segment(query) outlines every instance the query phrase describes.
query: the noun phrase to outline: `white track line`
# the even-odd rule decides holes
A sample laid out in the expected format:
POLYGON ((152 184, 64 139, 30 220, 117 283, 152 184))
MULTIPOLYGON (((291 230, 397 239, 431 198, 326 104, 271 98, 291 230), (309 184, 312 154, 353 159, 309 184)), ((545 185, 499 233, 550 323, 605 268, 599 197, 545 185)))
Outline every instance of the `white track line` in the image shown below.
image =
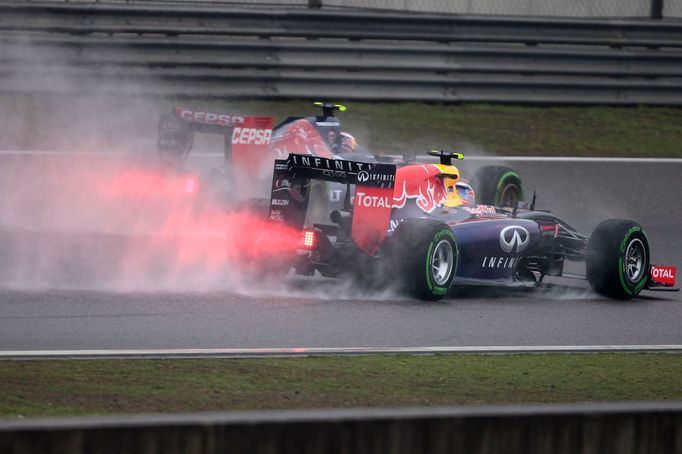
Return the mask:
POLYGON ((201 349, 121 349, 85 350, 58 350, 0 351, 0 359, 56 359, 79 358, 171 358, 216 357, 222 358, 316 356, 366 355, 375 354, 393 355, 400 354, 417 355, 467 353, 480 354, 560 353, 636 352, 673 352, 682 353, 682 345, 590 345, 582 346, 478 346, 456 347, 439 347, 357 348, 305 348, 201 349))
MULTIPOLYGON (((682 163, 682 158, 648 158, 626 157, 577 157, 563 156, 559 157, 553 156, 471 156, 467 155, 464 160, 467 161, 505 161, 528 162, 592 162, 615 163, 682 163)), ((59 151, 5 150, 7 151, 0 151, 0 155, 62 155, 89 156, 98 155, 104 157, 111 157, 132 156, 132 153, 118 152, 59 151)), ((222 158, 222 153, 198 152, 190 153, 190 158, 222 158)), ((437 158, 424 157, 418 160, 424 162, 437 161, 437 158)), ((401 160, 403 155, 385 155, 385 156, 401 160)))

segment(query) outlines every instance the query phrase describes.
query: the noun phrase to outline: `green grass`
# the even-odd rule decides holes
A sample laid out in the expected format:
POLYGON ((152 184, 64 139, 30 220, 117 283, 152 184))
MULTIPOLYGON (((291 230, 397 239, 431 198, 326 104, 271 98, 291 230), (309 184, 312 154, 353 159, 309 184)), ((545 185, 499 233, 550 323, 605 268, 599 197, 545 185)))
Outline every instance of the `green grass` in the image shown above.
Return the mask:
POLYGON ((323 357, 270 359, 154 360, 84 360, 0 361, 2 388, 0 395, 0 417, 103 414, 145 412, 177 412, 303 408, 445 405, 503 403, 653 400, 682 400, 682 354, 641 354, 460 355, 323 357))
MULTIPOLYGON (((471 154, 519 155, 620 156, 682 156, 682 108, 650 107, 539 107, 478 104, 372 103, 350 102, 346 112, 339 114, 345 128, 352 133, 371 150, 386 153, 401 153, 409 151, 425 151, 431 148, 462 150, 471 154)), ((240 111, 250 113, 269 113, 281 120, 290 115, 310 115, 316 112, 308 102, 283 101, 279 102, 250 102, 234 105, 240 111)), ((220 110, 224 106, 219 102, 211 102, 210 106, 220 110)))
MULTIPOLYGON (((471 154, 516 155, 619 156, 641 157, 662 156, 682 156, 682 108, 659 107, 545 107, 475 104, 398 103, 347 102, 348 110, 340 115, 345 129, 354 134, 370 150, 387 153, 421 152, 433 148, 456 150, 471 154)), ((24 95, 3 95, 0 105, 0 121, 5 127, 0 138, 0 149, 92 150, 103 149, 123 150, 154 149, 159 112, 170 110, 174 105, 189 106, 234 114, 274 115, 278 121, 290 116, 309 116, 318 112, 309 101, 239 101, 219 99, 205 100, 160 101, 141 98, 73 98, 69 99, 24 95)))

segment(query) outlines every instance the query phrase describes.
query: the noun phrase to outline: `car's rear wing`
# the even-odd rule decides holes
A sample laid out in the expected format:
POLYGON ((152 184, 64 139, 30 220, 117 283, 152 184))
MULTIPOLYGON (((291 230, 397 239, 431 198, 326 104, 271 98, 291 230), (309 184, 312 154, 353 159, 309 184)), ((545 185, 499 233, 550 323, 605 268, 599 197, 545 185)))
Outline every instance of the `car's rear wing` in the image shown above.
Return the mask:
POLYGON ((176 107, 170 112, 161 114, 159 119, 157 149, 161 158, 170 157, 178 163, 182 162, 192 149, 194 133, 218 134, 224 136, 224 160, 234 171, 235 187, 239 189, 250 185, 254 176, 263 173, 269 174, 269 169, 272 164, 269 149, 273 126, 273 116, 239 116, 182 107, 176 107))
POLYGON ((370 255, 375 255, 386 235, 390 219, 393 201, 396 165, 384 163, 370 163, 290 154, 286 160, 275 160, 271 192, 270 217, 271 222, 283 222, 297 229, 303 228, 308 205, 308 198, 305 192, 310 179, 315 179, 346 184, 349 191, 351 185, 355 185, 355 191, 352 212, 351 237, 358 247, 370 255))

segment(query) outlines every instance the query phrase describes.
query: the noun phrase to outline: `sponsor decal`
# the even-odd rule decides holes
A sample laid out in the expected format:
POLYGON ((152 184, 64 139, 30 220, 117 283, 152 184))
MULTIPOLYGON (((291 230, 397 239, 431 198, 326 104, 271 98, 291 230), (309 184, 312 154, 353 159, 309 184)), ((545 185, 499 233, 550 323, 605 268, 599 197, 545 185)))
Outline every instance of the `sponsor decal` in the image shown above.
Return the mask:
POLYGON ((519 257, 489 256, 485 256, 482 261, 481 268, 496 269, 511 269, 515 267, 519 260, 519 257))
POLYGON ((365 192, 356 192, 355 197, 356 199, 355 204, 363 207, 370 208, 383 208, 392 207, 388 196, 367 195, 365 192))
POLYGON ((203 111, 197 111, 185 108, 176 108, 176 115, 186 121, 190 122, 229 127, 238 124, 244 123, 244 118, 239 116, 234 116, 203 111))
POLYGON ((348 174, 356 176, 359 184, 378 187, 392 188, 395 180, 395 166, 388 164, 367 163, 334 159, 329 159, 321 157, 290 154, 288 160, 290 166, 319 170, 325 176, 332 178, 347 178, 348 174))
POLYGON ((269 129, 245 128, 239 127, 235 127, 232 134, 232 144, 253 144, 258 145, 269 144, 273 130, 269 129))
POLYGON ((620 250, 622 252, 626 251, 625 250, 626 245, 627 241, 631 235, 642 230, 639 226, 632 226, 626 233, 621 243, 620 250))
POLYGON ((650 271, 650 276, 653 281, 659 284, 670 286, 674 286, 676 277, 676 268, 664 266, 652 265, 650 271))
POLYGON ((333 178, 345 178, 347 177, 347 173, 342 171, 323 170, 322 173, 325 176, 333 178))
POLYGON ((281 175, 275 175, 274 179, 273 188, 272 192, 285 191, 289 191, 291 187, 291 183, 285 176, 281 175))
POLYGON ((513 225, 504 228, 500 233, 500 246, 503 251, 509 253, 519 253, 526 249, 530 241, 530 235, 527 229, 517 225, 513 225))
POLYGON ((333 202, 336 202, 341 201, 343 191, 339 189, 330 189, 329 192, 329 200, 333 202))
POLYGON ((492 206, 482 205, 478 205, 474 207, 465 206, 461 207, 466 211, 473 215, 487 215, 496 214, 496 209, 492 206))
POLYGON ((270 215, 269 220, 271 221, 280 222, 284 222, 284 216, 283 218, 282 210, 278 209, 272 209, 270 215))
POLYGON ((394 231, 398 226, 398 225, 404 221, 404 219, 391 219, 389 225, 389 229, 390 231, 394 231))
POLYGON ((407 166, 399 169, 400 175, 394 197, 393 204, 393 208, 403 208, 406 204, 408 199, 416 199, 415 203, 422 210, 427 213, 434 211, 437 207, 441 207, 447 199, 445 188, 441 181, 437 178, 441 171, 434 165, 421 165, 419 166, 407 166))
POLYGON ((370 167, 370 163, 365 163, 341 160, 334 160, 320 157, 310 156, 305 156, 292 154, 290 157, 290 161, 293 165, 297 166, 313 168, 323 170, 330 170, 355 173, 370 167))
POLYGON ((316 125, 320 126, 333 127, 340 126, 340 123, 338 122, 330 121, 326 121, 324 122, 316 122, 316 125))
POLYGON ((271 205, 276 206, 283 206, 285 207, 289 205, 289 200, 285 199, 272 199, 271 204, 271 205))

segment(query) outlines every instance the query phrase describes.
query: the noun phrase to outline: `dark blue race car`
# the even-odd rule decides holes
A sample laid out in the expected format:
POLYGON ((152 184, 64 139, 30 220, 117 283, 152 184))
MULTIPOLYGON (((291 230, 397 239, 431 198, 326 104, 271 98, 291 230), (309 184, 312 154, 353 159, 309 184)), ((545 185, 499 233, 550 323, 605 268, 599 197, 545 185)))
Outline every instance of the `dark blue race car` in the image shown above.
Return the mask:
POLYGON ((275 161, 270 199, 252 199, 241 203, 240 208, 266 217, 273 223, 284 224, 302 232, 304 241, 296 257, 266 258, 263 268, 267 272, 275 263, 283 269, 294 267, 299 274, 354 278, 364 284, 374 286, 396 286, 418 298, 436 300, 446 295, 453 286, 484 285, 537 287, 546 276, 584 277, 599 294, 617 298, 633 298, 643 290, 674 290, 676 268, 652 265, 647 238, 640 224, 627 220, 607 220, 598 225, 589 238, 549 212, 535 210, 534 202, 523 204, 521 178, 512 168, 487 165, 476 172, 470 182, 462 178, 452 159, 462 159, 460 154, 435 151, 439 164, 420 164, 408 158, 397 165, 361 149, 353 137, 343 130, 334 112, 346 108, 337 104, 316 103, 322 110, 322 116, 291 117, 273 128, 271 117, 249 116, 243 117, 179 108, 159 119, 159 152, 162 159, 178 165, 190 151, 194 131, 225 135, 225 158, 233 172, 229 189, 230 201, 241 193, 266 187, 275 161), (585 276, 573 276, 563 270, 566 261, 585 262, 585 276))
MULTIPOLYGON (((598 294, 623 299, 635 297, 643 290, 674 290, 676 268, 651 265, 647 238, 640 224, 627 220, 607 220, 598 225, 589 239, 552 213, 534 210, 534 202, 522 205, 515 199, 512 207, 476 204, 476 195, 471 186, 461 181, 459 171, 452 161, 463 157, 457 154, 435 151, 429 153, 440 158, 440 164, 435 164, 363 162, 290 154, 287 159, 275 161, 271 197, 264 208, 271 223, 284 223, 303 232, 302 246, 290 263, 299 274, 312 275, 316 271, 328 277, 350 277, 371 286, 395 286, 415 297, 428 300, 439 300, 454 287, 468 285, 485 285, 537 287, 548 276, 577 277, 564 272, 565 261, 586 262, 586 279, 598 294), (309 201, 306 191, 316 179, 346 186, 343 204, 329 215, 330 222, 309 224, 306 217, 309 201)), ((503 169, 490 175, 487 181, 503 198, 506 190, 518 196, 521 190, 517 175, 503 169)))

